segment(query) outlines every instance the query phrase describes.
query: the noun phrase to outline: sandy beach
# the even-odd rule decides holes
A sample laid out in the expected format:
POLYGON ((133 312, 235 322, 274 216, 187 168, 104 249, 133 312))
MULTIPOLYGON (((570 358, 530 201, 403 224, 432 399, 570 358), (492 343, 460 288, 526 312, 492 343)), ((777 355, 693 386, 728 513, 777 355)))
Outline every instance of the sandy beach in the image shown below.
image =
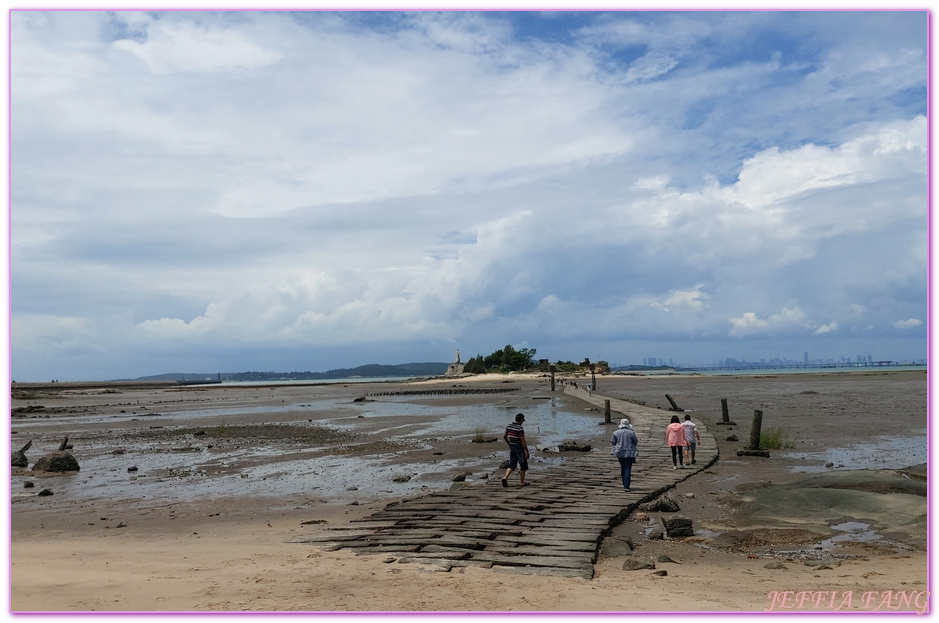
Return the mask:
POLYGON ((12 610, 22 612, 149 611, 161 612, 410 611, 442 612, 777 611, 923 611, 927 605, 926 470, 927 384, 925 372, 869 371, 864 372, 735 376, 600 376, 597 393, 669 412, 666 393, 716 437, 721 457, 713 466, 680 483, 670 494, 695 524, 695 537, 658 540, 647 538, 648 517, 636 512, 612 530, 601 546, 593 579, 530 576, 469 567, 443 572, 289 541, 363 518, 397 500, 457 486, 487 486, 506 456, 500 430, 518 410, 529 414, 525 427, 534 450, 530 477, 536 488, 538 468, 563 460, 552 448, 567 439, 594 444, 594 452, 608 453, 607 429, 596 426, 597 409, 550 387, 539 375, 484 376, 405 383, 253 386, 13 385, 11 447, 15 451, 30 441, 29 467, 11 469, 12 610), (755 409, 763 411, 763 430, 779 428, 792 446, 771 452, 770 458, 738 457, 755 409), (67 436, 81 471, 48 475, 30 469, 40 456, 55 451, 67 436), (658 564, 668 575, 622 570, 627 555, 654 558, 666 554, 675 562, 658 564), (727 399, 734 426, 721 426, 721 398, 727 399), (486 389, 491 393, 428 393, 430 389, 486 389), (636 547, 630 555, 615 546, 629 537, 636 547))

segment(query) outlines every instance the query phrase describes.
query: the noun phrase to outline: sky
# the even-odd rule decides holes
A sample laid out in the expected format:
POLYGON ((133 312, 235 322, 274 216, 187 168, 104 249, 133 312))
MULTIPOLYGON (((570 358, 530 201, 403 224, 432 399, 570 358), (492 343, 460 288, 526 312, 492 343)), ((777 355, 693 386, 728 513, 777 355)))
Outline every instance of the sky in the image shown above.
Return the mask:
POLYGON ((538 358, 628 365, 651 357, 689 366, 734 359, 925 359, 927 355, 927 12, 565 11, 273 11, 15 11, 11 12, 10 174, 11 379, 17 381, 124 379, 171 372, 322 371, 371 363, 448 362, 512 346, 536 349, 538 358))

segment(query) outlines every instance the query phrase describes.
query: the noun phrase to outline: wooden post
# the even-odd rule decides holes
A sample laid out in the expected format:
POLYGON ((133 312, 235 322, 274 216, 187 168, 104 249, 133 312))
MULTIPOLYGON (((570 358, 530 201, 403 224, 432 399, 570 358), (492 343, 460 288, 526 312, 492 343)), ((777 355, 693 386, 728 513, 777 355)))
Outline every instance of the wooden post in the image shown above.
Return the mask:
POLYGON ((595 365, 596 364, 592 363, 589 365, 591 373, 591 378, 592 390, 595 391, 597 390, 595 372, 595 365))
POLYGON ((551 391, 554 392, 555 390, 555 378, 556 366, 552 365, 551 367, 550 365, 550 383, 551 391))
POLYGON ((611 404, 609 399, 604 400, 604 420, 606 424, 611 424, 611 404))
POLYGON ((752 420, 749 448, 751 450, 760 450, 760 441, 762 417, 763 413, 761 410, 754 410, 753 421, 752 420))
POLYGON ((665 395, 671 405, 671 409, 669 410, 678 411, 682 411, 682 409, 678 407, 678 406, 674 400, 670 395, 666 393, 665 395))
POLYGON ((721 400, 722 416, 722 422, 727 423, 730 421, 729 416, 728 404, 726 398, 722 398, 721 400))

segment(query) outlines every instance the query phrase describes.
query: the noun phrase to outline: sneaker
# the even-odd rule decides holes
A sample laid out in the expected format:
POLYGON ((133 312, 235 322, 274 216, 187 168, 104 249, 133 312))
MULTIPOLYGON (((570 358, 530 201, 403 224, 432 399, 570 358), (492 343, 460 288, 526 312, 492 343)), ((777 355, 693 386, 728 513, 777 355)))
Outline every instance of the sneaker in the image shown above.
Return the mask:
POLYGON ((624 488, 624 492, 630 492, 632 491, 628 488, 624 488))
POLYGON ((679 468, 675 465, 673 465, 673 470, 677 470, 679 468))

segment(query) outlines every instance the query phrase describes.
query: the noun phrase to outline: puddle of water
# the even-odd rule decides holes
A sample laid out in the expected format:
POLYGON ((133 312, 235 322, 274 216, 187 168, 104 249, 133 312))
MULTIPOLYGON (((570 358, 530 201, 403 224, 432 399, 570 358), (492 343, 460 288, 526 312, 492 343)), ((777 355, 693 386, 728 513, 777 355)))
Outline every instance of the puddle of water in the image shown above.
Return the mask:
POLYGON ((500 438, 506 426, 513 420, 516 413, 523 412, 527 418, 524 425, 529 445, 556 446, 562 442, 596 433, 596 416, 569 412, 556 406, 553 399, 524 407, 492 404, 462 405, 424 405, 412 402, 385 401, 368 403, 361 413, 350 417, 323 420, 338 428, 353 429, 362 427, 360 415, 366 419, 378 417, 416 416, 426 418, 409 436, 433 436, 446 435, 471 438, 477 433, 500 438))
POLYGON ((902 437, 886 437, 874 443, 852 445, 844 448, 833 448, 820 452, 791 452, 784 455, 785 458, 804 459, 819 463, 821 465, 805 465, 794 467, 792 472, 819 472, 829 470, 824 465, 829 462, 847 469, 898 469, 927 462, 927 440, 925 430, 922 436, 902 437))
POLYGON ((846 541, 859 542, 871 542, 884 540, 869 524, 861 522, 844 522, 830 527, 840 533, 822 541, 817 545, 825 549, 829 549, 838 543, 846 541))
MULTIPOLYGON (((268 444, 250 448, 228 448, 222 443, 211 448, 184 439, 151 443, 132 443, 116 438, 111 446, 103 445, 81 455, 81 473, 48 477, 57 494, 83 498, 169 498, 181 500, 207 496, 269 496, 302 495, 353 500, 362 496, 407 495, 427 489, 438 490, 450 488, 453 470, 473 472, 466 484, 482 484, 485 472, 491 476, 505 457, 502 448, 466 459, 390 465, 396 453, 362 456, 309 457, 322 448, 293 444, 275 448, 268 444), (397 483, 392 480, 399 475, 411 475, 409 482, 397 483), (119 447, 123 454, 112 452, 119 447)), ((553 399, 523 407, 492 404, 440 406, 393 400, 351 404, 347 399, 325 399, 299 405, 206 409, 202 408, 159 415, 162 424, 196 427, 238 415, 275 414, 272 420, 281 421, 285 412, 295 412, 305 420, 315 413, 315 423, 335 429, 376 433, 384 440, 413 442, 415 438, 445 436, 470 442, 477 433, 500 438, 505 427, 519 411, 526 413, 525 429, 531 445, 555 446, 562 441, 597 434, 596 414, 571 413, 556 407, 553 399), (374 426, 376 418, 383 418, 384 428, 374 426), (407 423, 394 423, 395 418, 409 418, 407 423)), ((139 419, 141 414, 81 418, 84 423, 129 421, 139 419)), ((532 469, 560 463, 561 459, 538 453, 532 469)), ((17 428, 48 426, 50 421, 17 422, 17 428)), ((33 476, 25 475, 12 478, 14 492, 33 476)))

